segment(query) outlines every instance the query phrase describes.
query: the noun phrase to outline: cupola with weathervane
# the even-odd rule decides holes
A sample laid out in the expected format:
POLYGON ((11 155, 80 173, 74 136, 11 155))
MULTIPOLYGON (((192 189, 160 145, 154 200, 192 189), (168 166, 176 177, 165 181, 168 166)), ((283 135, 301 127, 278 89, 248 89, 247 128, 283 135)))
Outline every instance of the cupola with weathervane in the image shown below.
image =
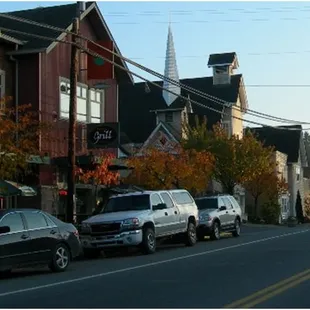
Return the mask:
POLYGON ((234 69, 235 71, 239 66, 237 56, 235 52, 232 52, 228 53, 212 54, 209 56, 208 67, 213 69, 213 85, 229 85, 231 81, 231 77, 234 73, 234 69))

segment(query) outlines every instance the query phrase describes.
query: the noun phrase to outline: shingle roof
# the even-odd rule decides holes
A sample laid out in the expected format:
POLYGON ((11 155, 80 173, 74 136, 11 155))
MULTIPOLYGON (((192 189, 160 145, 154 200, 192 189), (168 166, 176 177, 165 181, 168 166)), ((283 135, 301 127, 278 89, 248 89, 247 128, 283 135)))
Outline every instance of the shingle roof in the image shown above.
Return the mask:
MULTIPOLYGON (((148 84, 150 92, 145 92, 145 82, 129 85, 119 85, 119 115, 121 131, 125 132, 130 139, 135 143, 143 143, 148 137, 156 126, 156 118, 155 113, 150 112, 151 110, 172 109, 183 109, 187 101, 179 98, 168 107, 165 102, 162 95, 162 90, 154 85, 148 84)), ((240 74, 231 76, 231 84, 227 85, 213 86, 213 77, 205 77, 184 79, 180 80, 181 83, 208 94, 226 101, 235 103, 238 99, 240 82, 243 75, 240 74)), ((198 106, 192 101, 193 113, 200 115, 207 115, 208 123, 211 126, 220 120, 221 115, 206 108, 198 106)), ((209 100, 194 94, 190 93, 190 99, 217 110, 222 110, 222 106, 209 100)), ((181 95, 187 98, 189 93, 186 90, 182 89, 181 95)), ((162 86, 162 82, 155 83, 162 86)))
MULTIPOLYGON (((33 9, 10 12, 6 12, 8 14, 30 20, 55 26, 61 28, 67 28, 72 22, 77 12, 77 2, 72 4, 48 7, 40 7, 33 9)), ((62 33, 56 31, 12 20, 1 17, 0 20, 0 27, 12 29, 29 33, 37 34, 42 36, 46 36, 56 38, 62 33)), ((13 33, 7 33, 6 34, 23 41, 28 41, 19 49, 36 49, 47 48, 51 43, 51 41, 44 40, 40 39, 13 33)))
POLYGON ((256 134, 257 138, 262 142, 263 142, 265 146, 273 146, 276 150, 288 155, 287 162, 298 162, 299 157, 300 145, 300 140, 302 132, 302 126, 298 125, 294 125, 290 126, 280 126, 277 128, 284 128, 283 130, 279 129, 274 129, 270 127, 249 128, 250 131, 256 134), (286 130, 288 129, 297 129, 295 130, 286 130))
POLYGON ((235 60, 237 56, 235 52, 229 52, 231 53, 227 53, 211 54, 209 57, 208 66, 211 66, 225 64, 232 64, 235 60))

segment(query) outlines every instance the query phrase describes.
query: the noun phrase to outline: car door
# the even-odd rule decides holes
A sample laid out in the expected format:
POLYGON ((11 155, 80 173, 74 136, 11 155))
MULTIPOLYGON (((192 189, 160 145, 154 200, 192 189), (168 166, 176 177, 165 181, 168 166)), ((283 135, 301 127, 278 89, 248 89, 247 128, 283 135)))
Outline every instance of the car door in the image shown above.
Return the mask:
POLYGON ((10 227, 10 232, 6 233, 0 235, 0 269, 10 269, 19 265, 26 264, 31 261, 31 240, 28 232, 27 231, 20 212, 13 212, 5 215, 3 217, 0 221, 0 226, 6 226, 10 227))
POLYGON ((180 212, 175 204, 167 192, 161 192, 160 195, 162 199, 167 206, 167 210, 166 210, 168 214, 168 218, 167 229, 167 233, 172 233, 177 231, 181 229, 181 223, 180 212))
MULTIPOLYGON (((153 216, 155 224, 156 236, 157 237, 158 236, 165 235, 167 231, 167 226, 169 222, 168 217, 169 214, 166 207, 166 209, 157 210, 153 210, 153 216)), ((153 193, 150 198, 151 202, 152 210, 153 208, 153 207, 158 205, 164 203, 163 201, 157 193, 153 193)))
POLYGON ((222 229, 225 230, 229 225, 229 213, 227 209, 227 207, 223 198, 219 196, 218 201, 219 210, 218 208, 218 214, 221 224, 222 229), (225 207, 225 210, 220 210, 221 207, 225 207))
POLYGON ((32 240, 33 260, 39 262, 44 262, 50 259, 52 255, 52 252, 55 248, 60 236, 59 231, 56 225, 52 226, 47 221, 45 216, 38 210, 33 210, 29 211, 23 211, 23 215, 28 229, 28 231, 32 240))
POLYGON ((223 197, 224 202, 227 208, 228 214, 228 228, 230 228, 234 227, 235 215, 235 211, 232 203, 228 197, 223 197))

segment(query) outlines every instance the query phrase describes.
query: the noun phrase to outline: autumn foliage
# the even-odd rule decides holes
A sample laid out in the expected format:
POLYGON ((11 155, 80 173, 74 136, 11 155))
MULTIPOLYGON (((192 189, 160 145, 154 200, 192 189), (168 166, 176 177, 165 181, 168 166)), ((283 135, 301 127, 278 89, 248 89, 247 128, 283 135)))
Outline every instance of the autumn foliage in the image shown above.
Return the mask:
POLYGON ((184 150, 182 147, 176 146, 168 152, 163 150, 159 150, 155 148, 149 148, 145 150, 138 156, 133 156, 127 160, 127 165, 133 168, 133 171, 125 181, 125 182, 134 184, 151 189, 164 189, 183 188, 188 190, 194 194, 202 193, 206 190, 210 179, 213 168, 214 160, 213 156, 208 151, 184 150))
POLYGON ((40 155, 39 144, 39 136, 47 136, 51 125, 47 123, 43 123, 39 121, 38 113, 32 111, 30 104, 22 105, 17 108, 11 108, 5 103, 9 102, 10 98, 3 98, 1 102, 0 119, 0 179, 11 179, 17 176, 18 172, 26 172, 27 170, 29 160, 32 155, 40 155))
POLYGON ((84 170, 80 168, 77 168, 76 173, 76 175, 80 182, 84 183, 85 184, 92 184, 109 186, 116 185, 119 183, 120 176, 118 172, 111 171, 110 172, 109 167, 112 163, 114 158, 116 158, 112 155, 110 154, 106 154, 101 156, 99 162, 95 167, 93 170, 84 170))
POLYGON ((240 184, 242 185, 254 179, 268 171, 273 153, 273 149, 264 147, 261 142, 257 140, 253 134, 247 132, 241 140, 236 136, 229 136, 225 130, 219 125, 215 125, 212 131, 208 131, 206 124, 207 120, 205 119, 200 123, 197 118, 195 127, 186 126, 186 130, 187 138, 181 141, 185 149, 207 150, 214 156, 215 160, 213 175, 214 179, 220 182, 225 192, 232 194, 236 185, 240 184))

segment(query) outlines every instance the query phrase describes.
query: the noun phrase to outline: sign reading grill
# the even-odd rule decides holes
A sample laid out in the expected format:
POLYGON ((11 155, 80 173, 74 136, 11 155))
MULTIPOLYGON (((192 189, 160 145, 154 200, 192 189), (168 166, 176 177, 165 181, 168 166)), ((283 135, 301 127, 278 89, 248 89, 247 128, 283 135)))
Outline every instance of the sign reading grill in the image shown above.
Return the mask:
POLYGON ((90 123, 92 124, 87 124, 87 145, 88 149, 102 148, 111 147, 118 147, 119 145, 119 123, 104 123, 100 124, 90 123))

